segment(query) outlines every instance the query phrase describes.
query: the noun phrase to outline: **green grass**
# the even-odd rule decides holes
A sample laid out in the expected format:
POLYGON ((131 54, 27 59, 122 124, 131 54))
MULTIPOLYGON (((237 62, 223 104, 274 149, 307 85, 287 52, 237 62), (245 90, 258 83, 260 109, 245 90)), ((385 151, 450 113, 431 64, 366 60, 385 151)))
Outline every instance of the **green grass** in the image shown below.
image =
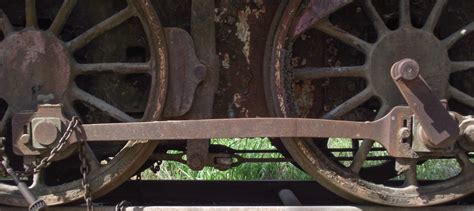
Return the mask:
MULTIPOLYGON (((166 161, 161 164, 160 170, 156 174, 149 170, 142 172, 142 179, 155 180, 311 180, 310 176, 290 163, 246 163, 226 171, 221 171, 208 166, 203 171, 194 171, 187 167, 187 165, 176 162, 166 161)), ((457 175, 460 171, 460 167, 455 159, 439 159, 437 160, 429 160, 424 162, 420 162, 417 168, 418 179, 428 180, 439 179, 446 179, 457 175)), ((275 149, 268 139, 255 138, 253 139, 218 139, 212 140, 212 144, 226 145, 234 149, 261 150, 275 149)), ((330 139, 328 146, 333 149, 342 148, 349 148, 353 145, 350 139, 330 139)), ((244 156, 251 158, 280 158, 284 156, 276 152, 272 154, 252 154, 244 156)), ((364 167, 379 165, 385 161, 365 161, 364 167)), ((334 155, 338 157, 348 157, 352 156, 352 152, 335 152, 334 155)), ((388 156, 387 152, 383 151, 370 152, 369 156, 388 156)), ((349 166, 352 161, 342 161, 343 166, 349 166)), ((381 147, 377 142, 373 147, 381 147)), ((402 175, 394 179, 403 179, 402 175)))
MULTIPOLYGON (((226 171, 221 171, 211 167, 205 167, 205 169, 201 171, 194 171, 188 168, 187 165, 176 162, 165 161, 161 165, 160 170, 156 175, 148 169, 141 174, 143 179, 179 180, 284 180, 309 180, 311 177, 290 163, 245 163, 239 166, 226 171)), ((246 139, 242 140, 238 139, 218 139, 212 140, 212 144, 219 144, 228 146, 234 149, 245 149, 266 150, 275 149, 268 139, 255 138, 253 139, 246 139)), ((244 157, 253 158, 279 158, 284 157, 278 153, 273 153, 271 154, 253 154, 247 155, 244 157)))

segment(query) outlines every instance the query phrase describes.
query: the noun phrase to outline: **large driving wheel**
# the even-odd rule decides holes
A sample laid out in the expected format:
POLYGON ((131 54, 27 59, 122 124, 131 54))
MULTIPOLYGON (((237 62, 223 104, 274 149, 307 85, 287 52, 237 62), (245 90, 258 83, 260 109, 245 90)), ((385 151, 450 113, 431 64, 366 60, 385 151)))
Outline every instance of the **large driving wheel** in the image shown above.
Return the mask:
MULTIPOLYGON (((474 63, 473 35, 474 27, 474 2, 441 0, 431 1, 386 1, 356 0, 349 4, 345 1, 335 1, 327 4, 319 3, 312 10, 320 20, 310 25, 304 33, 296 33, 296 23, 310 23, 302 14, 312 1, 284 1, 275 19, 273 29, 270 33, 265 66, 266 91, 269 108, 276 117, 304 117, 347 120, 352 121, 369 121, 381 118, 394 107, 406 104, 390 76, 390 68, 396 62, 404 58, 413 58, 420 63, 422 75, 440 99, 448 99, 450 109, 462 114, 472 114, 474 103, 472 84, 474 63), (342 6, 334 8, 332 4, 342 6)), ((394 163, 395 158, 390 157, 374 140, 351 140, 334 138, 324 140, 306 139, 282 139, 284 145, 300 166, 323 185, 342 196, 357 201, 365 201, 394 206, 426 206, 455 200, 474 191, 472 178, 474 169, 467 150, 460 147, 449 153, 405 161, 412 166, 397 173, 394 163), (452 171, 448 174, 429 178, 421 177, 421 164, 433 172, 443 173, 447 163, 452 171), (437 180, 429 183, 420 182, 421 179, 437 180), (439 165, 429 165, 441 161, 446 163, 439 165)))
MULTIPOLYGON (((0 135, 7 138, 6 150, 12 165, 18 171, 22 171, 25 160, 11 152, 11 117, 17 112, 36 109, 42 103, 63 104, 64 113, 68 118, 79 116, 84 123, 128 122, 159 120, 166 96, 168 61, 165 40, 160 22, 149 0, 111 1, 80 0, 48 1, 26 0, 22 2, 3 0, 0 3, 0 27, 1 31, 0 56, 0 135)), ((125 144, 110 143, 86 145, 86 155, 90 170, 88 177, 93 197, 98 197, 114 189, 132 176, 141 166, 156 147, 156 142, 141 141, 130 141, 125 144)), ((60 154, 50 166, 29 178, 31 191, 50 205, 61 204, 81 199, 85 193, 81 183, 80 164, 77 152, 77 146, 71 146, 60 154)), ((0 203, 17 206, 27 205, 17 188, 7 180, 0 183, 0 203)))

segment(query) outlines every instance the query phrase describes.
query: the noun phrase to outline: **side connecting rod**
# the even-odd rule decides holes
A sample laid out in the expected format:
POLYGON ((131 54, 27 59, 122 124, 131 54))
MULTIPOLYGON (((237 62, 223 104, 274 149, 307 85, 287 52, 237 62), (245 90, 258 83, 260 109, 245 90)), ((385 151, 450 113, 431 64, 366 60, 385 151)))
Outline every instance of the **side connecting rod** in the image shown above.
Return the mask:
POLYGON ((144 140, 195 140, 215 138, 258 137, 278 137, 323 138, 333 137, 342 138, 365 139, 375 140, 385 147, 392 155, 404 157, 417 157, 410 149, 409 145, 405 146, 403 139, 398 133, 392 131, 401 131, 405 126, 403 121, 412 117, 412 113, 409 107, 396 107, 387 115, 383 118, 373 122, 362 122, 340 121, 317 119, 289 118, 257 118, 235 119, 219 119, 197 120, 143 122, 135 123, 91 124, 85 124, 78 128, 72 142, 80 140, 86 140, 90 142, 113 141, 144 140))
POLYGON ((380 130, 383 122, 357 122, 335 121, 317 119, 279 118, 245 118, 240 119, 223 119, 201 120, 169 121, 142 122, 136 123, 102 124, 84 125, 82 126, 86 141, 113 141, 136 140, 191 140, 198 139, 246 137, 293 137, 306 138, 313 137, 317 138, 322 137, 332 137, 370 139, 381 139, 386 131, 380 130))
MULTIPOLYGON (((375 140, 385 147, 392 156, 410 158, 418 156, 404 140, 408 137, 399 134, 407 129, 406 122, 414 115, 409 107, 396 107, 384 117, 376 121, 368 122, 337 121, 333 120, 298 118, 256 118, 234 119, 217 119, 141 122, 127 123, 92 124, 85 124, 77 126, 68 143, 71 144, 82 141, 97 142, 140 140, 158 141, 163 140, 206 140, 212 138, 266 137, 323 138, 346 138, 375 140)), ((60 127, 51 127, 55 130, 23 130, 23 126, 46 118, 50 122, 59 121, 68 122, 62 114, 61 105, 41 105, 35 113, 21 113, 14 116, 12 124, 16 130, 13 131, 13 144, 14 152, 18 155, 40 155, 42 150, 35 146, 47 144, 40 138, 47 137, 54 139, 57 135, 53 134, 64 130, 60 127)), ((39 124, 34 124, 32 128, 37 128, 39 124)))

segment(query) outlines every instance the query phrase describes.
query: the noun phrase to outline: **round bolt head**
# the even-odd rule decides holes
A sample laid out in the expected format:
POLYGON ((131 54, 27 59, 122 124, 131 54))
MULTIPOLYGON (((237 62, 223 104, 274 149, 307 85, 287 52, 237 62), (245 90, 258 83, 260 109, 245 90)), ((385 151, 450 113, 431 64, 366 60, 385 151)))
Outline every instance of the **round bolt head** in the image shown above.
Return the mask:
POLYGON ((420 69, 419 65, 415 60, 407 58, 400 61, 394 64, 391 71, 393 79, 399 79, 401 78, 405 80, 413 80, 418 77, 419 73, 420 73, 420 69))
POLYGON ((37 142, 44 146, 48 146, 51 145, 56 142, 59 137, 59 132, 57 127, 53 124, 45 121, 46 122, 42 122, 35 126, 35 132, 33 136, 37 142))
POLYGON ((187 160, 188 166, 193 170, 197 170, 195 171, 201 170, 203 169, 205 165, 204 158, 201 156, 197 154, 191 154, 193 155, 189 155, 187 160))

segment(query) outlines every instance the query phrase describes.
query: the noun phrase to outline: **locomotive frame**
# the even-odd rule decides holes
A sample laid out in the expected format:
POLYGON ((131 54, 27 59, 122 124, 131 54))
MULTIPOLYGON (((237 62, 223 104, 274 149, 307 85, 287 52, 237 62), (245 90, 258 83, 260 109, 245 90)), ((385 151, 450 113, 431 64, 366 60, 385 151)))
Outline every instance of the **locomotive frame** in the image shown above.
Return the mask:
MULTIPOLYGON (((1 113, 0 132, 5 137, 2 152, 4 168, 11 177, 17 177, 16 171, 31 174, 23 176, 34 181, 29 188, 21 181, 16 181, 19 188, 5 184, 0 187, 1 203, 20 206, 27 204, 32 207, 65 203, 80 199, 91 191, 96 197, 105 194, 129 178, 151 157, 186 162, 194 171, 210 166, 225 170, 241 163, 229 149, 214 149, 208 138, 227 137, 272 137, 275 146, 326 187, 349 199, 396 206, 426 206, 452 201, 472 192, 472 165, 469 154, 473 147, 472 95, 469 86, 469 75, 472 68, 472 50, 459 47, 458 41, 468 47, 474 16, 469 2, 453 3, 446 0, 415 2, 404 0, 397 2, 302 0, 283 0, 279 3, 259 1, 253 2, 255 9, 248 7, 240 11, 230 2, 222 1, 218 7, 211 0, 196 0, 176 4, 190 4, 184 19, 189 18, 188 29, 164 27, 155 11, 157 2, 146 0, 127 0, 126 4, 97 2, 89 4, 72 0, 64 0, 50 24, 40 23, 38 17, 46 16, 34 0, 25 0, 23 17, 14 16, 15 10, 0 13, 2 40, 0 47, 0 97, 5 108, 1 113), (459 175, 432 185, 418 186, 415 167, 426 160, 445 157, 456 158, 463 171, 459 175), (323 58, 328 54, 305 48, 308 37, 312 32, 318 46, 326 35, 337 42, 327 49, 344 52, 333 57, 351 65, 343 66, 313 59, 314 67, 293 60, 306 53, 323 58), (95 24, 73 17, 75 24, 92 25, 89 29, 75 29, 67 33, 63 31, 69 18, 93 7, 97 8, 123 8, 95 24), (332 137, 352 138, 353 162, 348 166, 343 166, 326 146, 332 137), (94 41, 123 24, 129 23, 120 39, 127 45, 126 56, 94 41), (362 31, 347 31, 334 24, 355 12, 364 14, 362 31), (367 167, 363 165, 376 142, 392 157, 380 165, 367 167), (223 29, 233 18, 224 19, 223 13, 216 13, 215 8, 238 11, 237 30, 233 38, 223 29), (452 20, 447 7, 463 8, 467 11, 456 17, 464 24, 454 30, 438 30, 452 20), (82 178, 72 175, 64 179, 53 178, 69 162, 80 164, 82 178), (405 183, 398 187, 383 186, 380 182, 396 176, 393 171, 405 175, 405 183), (349 84, 351 91, 330 99, 326 96, 339 91, 324 87, 334 78, 334 87, 349 84), (138 92, 126 95, 124 90, 110 91, 113 87, 124 86, 120 80, 133 80, 138 92), (242 45, 232 67, 228 53, 218 52, 218 47, 231 49, 233 45, 242 45), (174 148, 183 151, 188 159, 169 157, 166 152, 174 148), (346 115, 362 107, 366 114, 353 120, 346 115), (386 16, 379 15, 394 7, 398 11, 386 16), (81 162, 67 160, 79 152, 81 162), (83 124, 68 119, 76 116, 82 118, 83 124), (117 81, 110 84, 101 81, 100 77, 117 81), (428 14, 423 18, 411 6, 428 14), (115 57, 128 62, 109 62, 115 57), (100 86, 108 86, 106 91, 98 92, 100 86), (330 19, 339 12, 340 18, 330 19), (250 34, 249 24, 255 28, 250 34), (51 164, 56 169, 46 170, 51 164), (448 22, 440 20, 447 15, 448 22), (99 79, 88 76, 98 74, 99 79), (216 31, 216 21, 221 28, 216 31)), ((5 2, 5 9, 10 9, 11 3, 5 2)))

